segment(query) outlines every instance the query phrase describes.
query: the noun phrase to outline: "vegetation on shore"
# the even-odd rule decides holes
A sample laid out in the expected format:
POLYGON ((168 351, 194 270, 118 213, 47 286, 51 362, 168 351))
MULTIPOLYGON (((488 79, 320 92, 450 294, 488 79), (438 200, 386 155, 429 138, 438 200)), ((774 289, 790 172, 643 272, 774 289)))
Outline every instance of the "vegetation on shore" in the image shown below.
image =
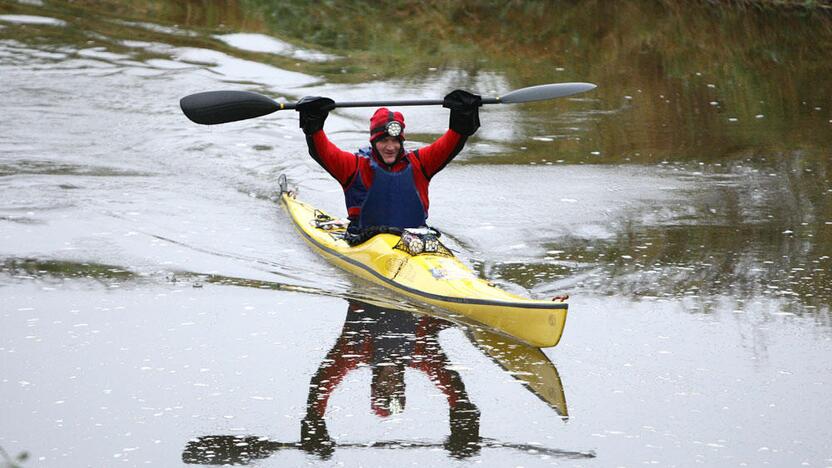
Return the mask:
MULTIPOLYGON (((299 0, 230 0, 222 2, 151 0, 124 2, 116 0, 77 0, 70 2, 52 2, 71 10, 98 10, 104 15, 141 20, 153 18, 201 32, 258 32, 289 40, 294 44, 333 53, 347 59, 334 63, 304 64, 304 69, 328 76, 333 81, 361 82, 367 79, 425 75, 429 69, 452 67, 476 72, 485 68, 511 70, 518 80, 530 82, 537 78, 542 64, 583 64, 574 74, 584 74, 599 63, 598 55, 640 50, 646 45, 672 53, 692 41, 723 55, 742 52, 745 37, 726 41, 723 32, 738 36, 770 37, 773 46, 798 30, 813 35, 829 46, 828 38, 832 33, 832 0, 672 0, 627 2, 514 0, 510 1, 441 0, 422 2, 356 0, 349 2, 328 1, 311 3, 299 0), (588 51, 587 45, 599 46, 597 50, 588 51)), ((202 38, 179 39, 199 43, 202 38)))
MULTIPOLYGON (((460 84, 497 74, 513 89, 546 82, 589 81, 601 86, 581 99, 594 101, 591 105, 568 100, 524 107, 524 131, 541 139, 527 141, 520 160, 539 161, 554 151, 565 162, 591 162, 590 150, 621 162, 655 163, 670 160, 721 158, 732 153, 739 160, 757 157, 755 148, 793 152, 796 141, 803 147, 822 148, 831 114, 827 104, 829 90, 823 78, 832 72, 828 57, 832 55, 832 1, 761 0, 561 1, 511 0, 408 2, 399 0, 307 3, 299 0, 230 0, 221 2, 154 0, 123 2, 115 0, 54 1, 43 7, 15 4, 13 12, 37 14, 46 10, 78 27, 14 30, 17 40, 52 41, 48 34, 55 34, 82 47, 103 46, 116 52, 126 47, 121 42, 97 44, 102 36, 220 50, 237 57, 322 77, 332 83, 366 83, 378 80, 429 82, 448 69, 460 73, 460 84), (235 49, 215 36, 234 32, 260 33, 342 58, 327 62, 305 62, 292 57, 235 49), (580 139, 563 133, 563 127, 577 127, 576 133, 591 135, 580 139), (587 121, 586 108, 600 111, 587 121), (143 27, 148 20, 162 28, 143 27)), ((825 159, 824 154, 813 149, 808 160, 825 159)))

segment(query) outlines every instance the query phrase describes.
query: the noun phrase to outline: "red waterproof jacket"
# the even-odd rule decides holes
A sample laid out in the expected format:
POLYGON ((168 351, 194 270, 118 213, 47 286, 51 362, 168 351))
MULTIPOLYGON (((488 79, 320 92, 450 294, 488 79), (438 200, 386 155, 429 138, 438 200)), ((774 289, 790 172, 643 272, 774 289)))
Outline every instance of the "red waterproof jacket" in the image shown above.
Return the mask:
MULTIPOLYGON (((372 187, 373 173, 369 158, 360 154, 343 151, 330 141, 322 129, 306 137, 310 155, 331 175, 340 183, 345 193, 348 215, 352 221, 360 217, 360 205, 356 203, 350 193, 359 178, 358 184, 368 189, 372 187)), ((413 167, 414 183, 426 214, 429 207, 429 195, 428 188, 431 178, 446 166, 462 149, 468 138, 450 129, 432 144, 413 151, 407 151, 391 166, 387 166, 373 148, 370 156, 380 165, 394 172, 404 170, 410 163, 413 167)))

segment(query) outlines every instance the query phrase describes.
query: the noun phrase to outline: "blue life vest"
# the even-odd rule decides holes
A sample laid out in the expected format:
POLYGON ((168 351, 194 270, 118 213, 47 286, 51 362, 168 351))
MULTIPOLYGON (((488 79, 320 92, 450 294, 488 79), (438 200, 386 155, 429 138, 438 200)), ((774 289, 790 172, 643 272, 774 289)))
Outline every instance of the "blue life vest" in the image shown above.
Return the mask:
POLYGON ((417 227, 426 225, 426 214, 413 178, 413 167, 405 155, 407 166, 404 170, 397 172, 389 171, 379 165, 375 159, 369 153, 368 149, 362 149, 356 154, 360 157, 368 158, 373 172, 373 183, 369 189, 364 186, 360 172, 356 174, 352 184, 345 192, 345 199, 348 211, 351 207, 360 206, 360 214, 357 220, 352 219, 351 229, 363 229, 374 226, 387 226, 403 228, 417 227))

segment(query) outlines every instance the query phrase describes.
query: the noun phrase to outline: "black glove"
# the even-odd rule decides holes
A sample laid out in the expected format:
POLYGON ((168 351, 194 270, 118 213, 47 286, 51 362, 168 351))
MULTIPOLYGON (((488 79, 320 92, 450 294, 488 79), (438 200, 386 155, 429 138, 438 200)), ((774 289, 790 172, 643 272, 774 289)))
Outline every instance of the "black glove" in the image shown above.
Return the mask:
POLYGON ((300 439, 301 448, 305 451, 316 454, 322 458, 327 459, 331 456, 334 451, 334 444, 328 433, 325 421, 323 418, 308 415, 301 422, 301 441, 300 439))
POLYGON ((467 458, 478 454, 481 447, 480 442, 479 425, 480 413, 477 407, 472 403, 463 400, 451 407, 449 412, 450 434, 444 444, 445 448, 449 451, 452 456, 459 459, 467 458))
POLYGON ((322 129, 329 112, 334 108, 334 101, 330 98, 314 96, 307 96, 300 99, 296 105, 295 110, 299 112, 299 125, 303 130, 306 135, 310 135, 322 129))
POLYGON ((449 128, 465 136, 469 136, 475 133, 480 126, 478 110, 482 103, 482 97, 463 90, 457 89, 448 94, 443 101, 443 107, 451 109, 450 115, 449 128))

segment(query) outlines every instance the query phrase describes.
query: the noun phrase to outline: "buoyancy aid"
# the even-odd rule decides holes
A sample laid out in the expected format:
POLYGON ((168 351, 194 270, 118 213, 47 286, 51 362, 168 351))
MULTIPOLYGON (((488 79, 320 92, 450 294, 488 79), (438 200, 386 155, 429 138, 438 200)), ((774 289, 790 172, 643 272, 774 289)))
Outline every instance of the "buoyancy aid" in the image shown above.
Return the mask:
POLYGON ((369 167, 373 171, 371 187, 367 188, 364 184, 359 170, 350 186, 345 191, 345 199, 351 222, 350 230, 360 230, 375 226, 388 226, 402 228, 418 227, 426 224, 426 212, 417 190, 413 175, 413 166, 408 158, 409 154, 405 154, 403 158, 407 163, 407 168, 396 172, 390 171, 381 166, 369 152, 369 148, 362 148, 356 155, 369 159, 369 167), (359 210, 357 216, 351 215, 359 210))

